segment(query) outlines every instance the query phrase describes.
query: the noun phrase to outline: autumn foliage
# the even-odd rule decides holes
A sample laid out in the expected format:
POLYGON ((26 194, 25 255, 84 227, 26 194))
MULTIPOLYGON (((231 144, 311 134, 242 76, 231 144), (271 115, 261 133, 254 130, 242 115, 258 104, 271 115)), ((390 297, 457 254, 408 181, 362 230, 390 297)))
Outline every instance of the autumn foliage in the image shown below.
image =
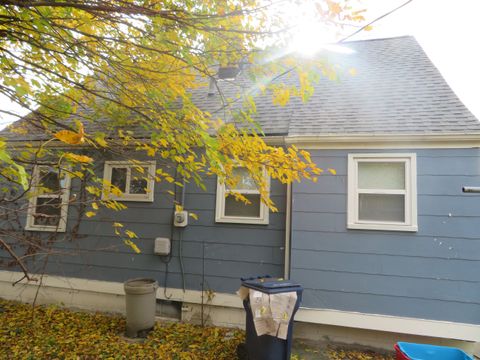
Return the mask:
MULTIPOLYGON (((307 152, 291 147, 278 147, 268 144, 255 118, 256 108, 253 93, 268 93, 274 106, 285 106, 294 96, 306 102, 320 76, 335 78, 335 68, 324 61, 303 62, 299 67, 294 58, 285 53, 291 27, 288 6, 297 6, 300 2, 267 2, 251 0, 213 1, 207 0, 179 1, 53 1, 9 0, 0 2, 0 94, 31 112, 9 128, 9 140, 36 134, 37 142, 16 144, 14 148, 0 138, 0 178, 5 182, 0 199, 4 218, 20 212, 8 210, 14 202, 33 198, 31 169, 36 165, 50 166, 82 186, 88 194, 82 198, 83 207, 78 213, 85 217, 94 217, 101 207, 120 211, 126 208, 121 202, 105 200, 105 193, 118 193, 118 189, 106 183, 93 170, 94 163, 103 157, 134 162, 143 156, 157 160, 156 174, 143 174, 160 182, 174 183, 179 187, 188 182, 204 190, 204 178, 215 176, 232 188, 237 181, 231 169, 240 166, 246 169, 257 185, 263 201, 275 212, 276 207, 269 197, 265 171, 272 180, 286 184, 303 179, 315 180, 322 171, 310 158, 307 152), (219 95, 223 115, 202 110, 192 98, 192 90, 218 85, 218 69, 223 66, 247 67, 254 87, 246 91, 240 91, 231 99, 219 95), (297 78, 296 85, 284 85, 281 80, 284 73, 297 78), (240 110, 231 104, 243 104, 240 110)), ((301 2, 317 20, 341 30, 347 23, 363 21, 362 11, 352 9, 348 1, 306 0, 301 2)), ((14 248, 26 238, 16 235, 9 231, 0 231, 0 247, 5 248, 22 268, 14 248)), ((124 229, 123 241, 135 250, 135 234, 124 229)), ((237 200, 248 203, 248 199, 240 194, 233 194, 237 200)), ((0 109, 0 114, 11 114, 8 110, 0 109)))

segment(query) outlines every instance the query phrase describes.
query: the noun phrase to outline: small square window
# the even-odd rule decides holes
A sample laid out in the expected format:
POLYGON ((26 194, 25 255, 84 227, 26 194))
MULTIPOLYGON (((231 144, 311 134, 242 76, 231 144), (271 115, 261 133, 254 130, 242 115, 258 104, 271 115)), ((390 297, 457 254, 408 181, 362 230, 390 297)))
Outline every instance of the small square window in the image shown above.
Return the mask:
MULTIPOLYGON (((247 169, 243 167, 234 168, 232 176, 238 178, 239 180, 234 189, 230 188, 225 184, 217 181, 217 188, 216 222, 235 223, 258 224, 268 224, 269 212, 268 207, 262 202, 260 193, 254 180, 249 174, 247 169), (241 201, 237 201, 233 195, 229 194, 233 192, 241 194, 251 203, 247 204, 241 201)), ((263 176, 267 177, 266 171, 263 176)))
POLYGON ((135 163, 122 161, 105 161, 104 180, 105 185, 102 196, 102 200, 136 201, 153 202, 154 198, 155 168, 156 166, 155 161, 151 161, 135 163))
POLYGON ((348 173, 348 228, 359 229, 405 231, 417 231, 416 170, 416 154, 349 154, 348 173))
POLYGON ((70 178, 64 170, 44 165, 34 167, 32 182, 31 196, 27 215, 26 230, 35 231, 49 231, 64 232, 66 228, 70 182, 70 178))

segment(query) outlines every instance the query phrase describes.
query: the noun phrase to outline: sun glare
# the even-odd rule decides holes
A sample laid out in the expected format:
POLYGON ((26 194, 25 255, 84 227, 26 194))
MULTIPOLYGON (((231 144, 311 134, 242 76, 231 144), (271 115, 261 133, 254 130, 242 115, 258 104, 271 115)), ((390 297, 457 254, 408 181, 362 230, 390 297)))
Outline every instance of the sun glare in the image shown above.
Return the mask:
POLYGON ((292 52, 298 53, 303 56, 311 57, 323 50, 339 53, 348 54, 355 52, 346 46, 335 44, 335 34, 332 34, 331 29, 329 29, 325 26, 319 23, 307 23, 297 28, 292 38, 289 50, 292 52))

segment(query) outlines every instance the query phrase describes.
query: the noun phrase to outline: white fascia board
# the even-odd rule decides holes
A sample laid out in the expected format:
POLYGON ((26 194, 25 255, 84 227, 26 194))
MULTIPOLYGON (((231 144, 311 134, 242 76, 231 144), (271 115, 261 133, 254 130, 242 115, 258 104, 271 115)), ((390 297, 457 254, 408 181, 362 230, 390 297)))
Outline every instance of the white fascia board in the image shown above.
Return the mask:
MULTIPOLYGON (((296 321, 309 323, 389 332, 470 341, 478 341, 480 337, 480 325, 393 316, 326 309, 308 308, 301 307, 295 317, 296 321)), ((44 275, 42 279, 42 286, 61 289, 119 295, 125 295, 123 283, 106 281, 92 280, 78 278, 44 275)), ((165 289, 168 297, 166 299, 164 288, 160 287, 157 291, 156 298, 161 299, 198 304, 202 304, 202 291, 186 290, 171 288, 165 289)), ((204 304, 224 307, 243 308, 242 302, 236 294, 216 293, 211 301, 207 301, 205 293, 203 300, 204 304)), ((0 282, 14 283, 23 277, 23 273, 11 271, 0 271, 0 282)), ((37 282, 30 282, 23 280, 14 286, 38 286, 37 282)), ((39 279, 41 275, 32 274, 32 277, 39 279)), ((20 287, 19 293, 23 292, 20 287)))
POLYGON ((350 135, 334 134, 313 136, 301 135, 292 135, 285 138, 286 145, 295 145, 300 148, 307 149, 401 149, 424 148, 475 148, 480 147, 480 134, 470 134, 466 133, 460 134, 422 134, 415 133, 411 134, 391 135, 393 134, 366 134, 350 135))

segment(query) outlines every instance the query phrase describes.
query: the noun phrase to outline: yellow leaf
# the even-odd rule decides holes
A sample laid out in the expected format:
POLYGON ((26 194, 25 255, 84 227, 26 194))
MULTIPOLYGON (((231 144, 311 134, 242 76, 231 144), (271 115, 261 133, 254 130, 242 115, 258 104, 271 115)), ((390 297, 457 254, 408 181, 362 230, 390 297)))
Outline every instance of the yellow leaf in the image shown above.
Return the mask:
POLYGON ((337 3, 333 1, 329 0, 327 0, 327 3, 330 11, 335 14, 337 15, 341 13, 342 11, 342 10, 341 6, 337 3))
POLYGON ((175 210, 176 212, 180 212, 183 211, 183 206, 178 204, 175 205, 175 210))
POLYGON ((329 168, 328 170, 332 175, 336 175, 337 173, 335 169, 329 168))
POLYGON ((71 153, 67 153, 66 152, 65 157, 71 160, 76 162, 89 163, 93 161, 94 160, 90 157, 85 155, 80 155, 71 153))
POLYGON ((155 156, 156 153, 156 149, 152 147, 148 147, 147 150, 148 157, 149 156, 153 156, 151 157, 155 156))
POLYGON ((136 254, 141 252, 137 245, 130 240, 124 240, 124 243, 134 250, 136 254))
POLYGON ((108 147, 108 145, 105 139, 103 134, 99 134, 101 135, 98 135, 94 138, 95 142, 99 144, 100 146, 104 147, 108 147))
POLYGON ((55 133, 54 136, 59 140, 63 142, 71 145, 75 145, 82 144, 85 142, 83 125, 81 122, 77 122, 78 127, 79 129, 78 133, 68 130, 62 130, 55 133))
POLYGON ((68 144, 72 145, 76 145, 80 144, 84 142, 84 139, 78 134, 74 132, 67 130, 61 130, 54 134, 55 137, 61 141, 68 144))
POLYGON ((113 225, 113 227, 123 227, 123 224, 116 222, 114 222, 113 225))
POLYGON ((190 216, 196 220, 198 220, 198 215, 194 213, 189 213, 189 217, 190 216))
POLYGON ((87 212, 86 211, 86 216, 90 218, 91 217, 95 216, 96 214, 95 212, 91 211, 87 212))
POLYGON ((126 230, 125 233, 129 238, 138 238, 138 237, 135 232, 134 232, 130 230, 126 230))
POLYGON ((116 187, 112 186, 111 189, 110 188, 112 194, 116 196, 120 196, 119 197, 123 195, 123 192, 119 189, 116 187))
POLYGON ((101 190, 94 186, 87 186, 85 189, 91 194, 99 196, 101 192, 101 190))
POLYGON ((96 202, 93 202, 92 204, 92 208, 96 210, 98 210, 98 206, 96 202))
POLYGON ((350 68, 349 70, 349 74, 352 76, 356 76, 357 74, 357 70, 354 68, 350 68))
POLYGON ((366 31, 370 31, 374 28, 370 25, 366 25, 368 26, 365 26, 363 30, 366 31))

